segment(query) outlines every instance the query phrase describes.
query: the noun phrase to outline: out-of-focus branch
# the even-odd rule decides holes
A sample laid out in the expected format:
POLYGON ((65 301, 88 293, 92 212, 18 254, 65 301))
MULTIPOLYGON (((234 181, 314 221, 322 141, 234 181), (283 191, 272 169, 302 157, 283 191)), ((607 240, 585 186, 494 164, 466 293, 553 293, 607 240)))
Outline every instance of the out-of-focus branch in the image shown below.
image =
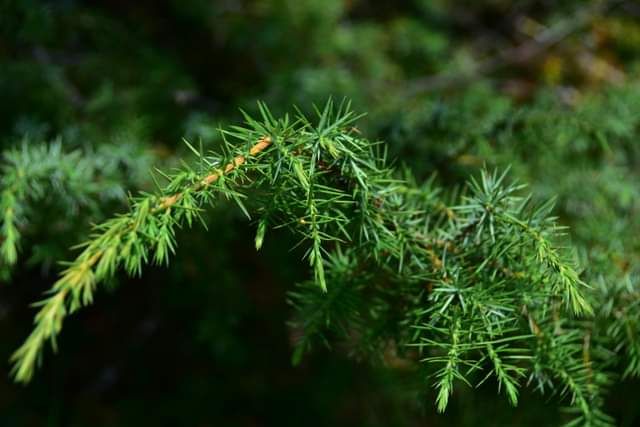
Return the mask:
POLYGON ((575 16, 563 20, 551 27, 546 28, 539 32, 531 39, 517 46, 505 49, 496 55, 479 61, 468 69, 452 73, 443 73, 431 76, 427 76, 408 82, 406 90, 406 96, 411 97, 422 93, 464 84, 482 75, 490 73, 509 65, 528 63, 539 56, 550 48, 591 23, 600 16, 618 5, 621 1, 603 2, 592 8, 578 12, 575 16))

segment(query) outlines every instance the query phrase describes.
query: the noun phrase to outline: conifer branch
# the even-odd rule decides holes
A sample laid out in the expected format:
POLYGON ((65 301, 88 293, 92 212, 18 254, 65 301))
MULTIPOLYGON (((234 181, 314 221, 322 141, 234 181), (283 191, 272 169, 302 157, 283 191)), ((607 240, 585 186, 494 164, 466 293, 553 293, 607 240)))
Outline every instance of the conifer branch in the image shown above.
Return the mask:
POLYGON ((100 218, 107 203, 111 201, 122 202, 126 200, 125 188, 128 184, 139 185, 139 180, 132 170, 145 169, 150 157, 136 151, 135 146, 126 147, 111 145, 105 145, 95 152, 84 153, 79 150, 63 152, 61 140, 46 144, 25 140, 19 146, 8 149, 2 153, 0 188, 0 265, 4 276, 8 275, 11 267, 17 263, 23 239, 23 231, 28 229, 35 221, 37 214, 31 207, 36 203, 50 203, 72 215, 82 215, 94 219, 100 218))
POLYGON ((414 346, 422 354, 418 359, 431 367, 437 390, 437 410, 444 411, 457 381, 469 384, 494 376, 512 404, 516 404, 521 381, 527 372, 541 381, 554 375, 580 409, 587 402, 589 411, 595 410, 597 390, 582 380, 582 352, 556 353, 555 314, 548 309, 562 299, 576 314, 589 312, 581 294, 583 283, 548 239, 559 229, 548 215, 549 205, 536 209, 516 194, 523 187, 506 183, 506 174, 484 172, 469 184, 469 192, 450 207, 431 181, 419 185, 407 171, 400 177, 395 169, 387 165, 384 150, 355 133, 352 124, 356 117, 346 104, 336 107, 329 101, 314 124, 301 114, 292 122, 288 116, 276 120, 265 106, 260 104, 260 121, 245 115, 246 124, 221 131, 225 142, 221 153, 203 153, 188 145, 197 154, 198 169, 187 166, 165 177, 169 183, 156 194, 144 194, 131 200, 130 211, 97 225, 77 258, 68 265, 45 299, 35 305, 39 308, 31 335, 12 356, 13 374, 18 382, 30 381, 47 342, 54 347, 66 316, 92 303, 97 286, 123 269, 130 275, 140 275, 145 263, 166 264, 176 248, 175 233, 179 226, 201 220, 204 208, 222 198, 233 200, 245 214, 259 215, 256 248, 261 248, 268 227, 283 227, 299 238, 314 278, 297 289, 288 299, 299 310, 299 319, 293 322, 302 335, 293 356, 297 363, 317 339, 328 345, 332 335, 348 341, 356 353, 379 357, 393 340, 401 352, 414 346), (532 335, 530 325, 533 317, 539 331, 532 335), (483 378, 474 378, 481 369, 488 369, 483 378))
MULTIPOLYGON (((71 263, 51 289, 51 296, 34 305, 40 308, 34 320, 36 326, 25 342, 13 355, 11 360, 16 363, 12 372, 18 382, 27 382, 31 379, 45 343, 50 340, 55 351, 57 336, 61 330, 65 317, 83 306, 91 304, 96 284, 114 275, 119 264, 123 264, 129 273, 141 273, 142 263, 147 261, 149 249, 135 239, 145 239, 138 231, 153 229, 157 224, 161 233, 148 243, 155 244, 156 250, 154 259, 158 262, 167 262, 169 251, 174 251, 173 229, 180 219, 180 214, 172 214, 171 209, 186 197, 193 198, 219 180, 222 176, 230 173, 247 162, 245 155, 239 154, 221 170, 217 169, 199 178, 185 189, 166 196, 149 196, 135 202, 130 214, 115 218, 97 227, 100 233, 95 235, 75 261, 71 263)), ((271 145, 271 137, 263 136, 249 150, 249 156, 256 156, 271 145)), ((184 214, 190 223, 193 212, 187 209, 184 214)))

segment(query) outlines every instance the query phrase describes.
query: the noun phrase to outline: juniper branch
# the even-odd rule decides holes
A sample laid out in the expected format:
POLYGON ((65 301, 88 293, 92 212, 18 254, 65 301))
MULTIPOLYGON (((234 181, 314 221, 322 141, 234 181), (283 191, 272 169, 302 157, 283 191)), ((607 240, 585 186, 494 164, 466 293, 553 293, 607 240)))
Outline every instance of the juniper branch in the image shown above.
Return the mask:
POLYGON ((36 221, 38 212, 31 208, 35 204, 49 202, 64 209, 70 215, 82 215, 92 219, 98 219, 104 212, 104 206, 110 201, 124 202, 126 198, 125 187, 129 185, 140 185, 139 181, 131 170, 146 167, 149 157, 136 151, 134 147, 123 147, 107 144, 97 150, 84 152, 78 149, 65 153, 61 141, 57 140, 49 144, 37 143, 25 139, 19 146, 10 148, 2 153, 0 188, 0 264, 8 270, 17 262, 22 244, 24 230, 28 230, 36 221))
POLYGON ((260 120, 245 115, 246 124, 223 130, 223 154, 206 154, 194 149, 200 163, 196 171, 190 165, 167 176, 168 184, 156 194, 144 194, 131 200, 130 211, 97 225, 77 258, 66 267, 45 300, 39 302, 33 332, 12 357, 14 379, 27 383, 33 375, 47 341, 54 347, 66 316, 93 302, 96 287, 122 269, 131 275, 140 275, 146 263, 167 264, 176 247, 176 228, 201 220, 204 208, 222 198, 234 200, 245 213, 259 216, 255 247, 261 248, 268 227, 286 227, 306 248, 304 256, 313 271, 312 286, 301 286, 289 299, 300 311, 301 320, 294 322, 304 335, 293 357, 297 362, 317 336, 327 345, 332 334, 373 355, 382 354, 392 340, 399 348, 418 347, 423 361, 436 367, 437 407, 443 412, 457 380, 470 384, 478 371, 488 367, 488 375, 495 375, 511 402, 515 404, 521 377, 529 371, 541 378, 553 372, 560 383, 566 385, 578 408, 588 403, 589 417, 598 402, 577 368, 557 375, 557 366, 580 366, 584 359, 573 353, 559 355, 555 346, 559 339, 549 330, 556 322, 552 309, 561 300, 577 314, 589 313, 581 294, 583 285, 575 271, 547 238, 559 229, 545 209, 534 209, 516 193, 523 187, 506 183, 506 174, 482 173, 480 181, 471 181, 468 194, 448 206, 433 183, 417 184, 407 171, 403 177, 386 164, 386 156, 379 146, 359 136, 352 125, 357 117, 345 107, 328 103, 314 124, 301 114, 292 122, 287 115, 277 121, 265 106, 260 105, 260 120), (540 337, 550 341, 551 345, 539 346, 540 337))
MULTIPOLYGON (((27 382, 31 379, 45 342, 50 339, 55 350, 56 338, 60 331, 65 317, 79 308, 92 303, 94 290, 97 283, 106 279, 114 274, 120 265, 124 265, 127 271, 132 274, 141 272, 142 262, 146 262, 149 254, 149 246, 156 246, 154 259, 158 262, 166 262, 169 251, 173 250, 174 227, 178 224, 182 216, 190 223, 200 206, 207 198, 204 193, 223 176, 232 172, 246 163, 247 159, 244 154, 239 154, 221 169, 216 169, 200 177, 195 178, 187 188, 164 196, 151 195, 135 201, 130 213, 113 219, 97 227, 99 234, 93 235, 91 241, 73 263, 71 263, 51 289, 51 296, 36 304, 40 308, 34 320, 35 328, 25 342, 13 355, 11 360, 15 363, 13 373, 17 381, 27 382), (155 229, 157 227, 164 231, 154 239, 149 239, 139 231, 155 229), (186 198, 193 198, 203 196, 195 206, 177 205, 186 198), (183 210, 171 210, 178 207, 183 210)), ((249 156, 256 156, 271 145, 271 138, 266 136, 259 139, 249 150, 249 156)), ((169 187, 173 187, 185 177, 179 175, 169 187)))

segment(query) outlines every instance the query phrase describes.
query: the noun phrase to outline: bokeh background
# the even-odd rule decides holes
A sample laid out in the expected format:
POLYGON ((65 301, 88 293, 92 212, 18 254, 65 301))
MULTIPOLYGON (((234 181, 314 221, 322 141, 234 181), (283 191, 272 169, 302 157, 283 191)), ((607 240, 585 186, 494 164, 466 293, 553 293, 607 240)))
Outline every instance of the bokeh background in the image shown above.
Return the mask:
MULTIPOLYGON (((391 155, 421 178, 433 176, 444 189, 453 189, 483 166, 511 168, 510 177, 526 183, 536 199, 557 198, 556 214, 570 227, 569 240, 578 248, 589 282, 638 285, 640 262, 640 4, 635 1, 556 0, 394 0, 172 0, 158 1, 0 0, 0 142, 6 163, 18 157, 22 146, 42 146, 43 156, 53 160, 75 151, 79 158, 63 158, 68 170, 49 174, 22 230, 25 237, 17 266, 0 268, 0 359, 6 360, 29 331, 34 310, 28 307, 54 282, 61 261, 73 257, 69 247, 84 240, 92 223, 126 209, 126 193, 153 189, 152 167, 168 168, 191 156, 181 138, 212 148, 221 142, 217 129, 241 120, 239 110, 256 111, 256 100, 264 100, 277 113, 292 111, 294 105, 307 112, 330 97, 351 99, 355 110, 368 113, 357 126, 367 137, 386 141, 391 155), (88 180, 95 184, 91 191, 81 190, 88 180)), ((8 377, 9 363, 0 378, 0 424, 4 426, 440 426, 555 425, 561 417, 555 403, 526 391, 514 409, 490 385, 476 390, 459 387, 446 414, 437 415, 426 379, 385 357, 379 362, 353 360, 339 348, 318 348, 297 367, 291 365, 291 348, 297 332, 286 324, 292 315, 285 293, 309 273, 286 234, 269 236, 260 255, 253 249, 253 228, 236 209, 224 204, 207 215, 208 229, 184 230, 179 237, 179 251, 168 268, 148 267, 141 279, 120 278, 99 293, 98 302, 66 323, 57 356, 48 351, 43 368, 29 387, 14 385, 8 377)), ((623 426, 640 424, 638 380, 619 380, 609 394, 607 409, 623 426)))

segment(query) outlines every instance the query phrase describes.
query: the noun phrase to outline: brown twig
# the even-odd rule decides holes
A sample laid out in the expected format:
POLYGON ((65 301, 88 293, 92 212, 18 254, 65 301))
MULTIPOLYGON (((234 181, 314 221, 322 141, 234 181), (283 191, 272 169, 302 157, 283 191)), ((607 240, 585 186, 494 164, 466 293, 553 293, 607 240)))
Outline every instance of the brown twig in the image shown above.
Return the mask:
POLYGON ((594 7, 576 14, 576 16, 566 19, 555 25, 541 31, 532 39, 514 47, 505 49, 496 55, 480 61, 469 69, 454 73, 443 73, 424 77, 408 82, 406 92, 406 97, 412 97, 428 91, 443 89, 460 84, 464 84, 469 81, 477 78, 481 75, 493 72, 507 65, 526 63, 537 57, 575 32, 591 23, 599 15, 617 5, 619 1, 602 2, 594 7))
MULTIPOLYGON (((197 191, 217 181, 222 175, 226 175, 242 165, 246 162, 246 157, 243 155, 239 155, 226 165, 222 171, 217 170, 208 175, 196 184, 192 189, 193 190, 197 191)), ((183 195, 183 192, 179 192, 162 198, 160 204, 153 210, 156 212, 168 209, 181 199, 183 195)), ((259 139, 249 150, 249 155, 254 156, 263 151, 271 145, 272 141, 271 137, 266 136, 259 139)))

